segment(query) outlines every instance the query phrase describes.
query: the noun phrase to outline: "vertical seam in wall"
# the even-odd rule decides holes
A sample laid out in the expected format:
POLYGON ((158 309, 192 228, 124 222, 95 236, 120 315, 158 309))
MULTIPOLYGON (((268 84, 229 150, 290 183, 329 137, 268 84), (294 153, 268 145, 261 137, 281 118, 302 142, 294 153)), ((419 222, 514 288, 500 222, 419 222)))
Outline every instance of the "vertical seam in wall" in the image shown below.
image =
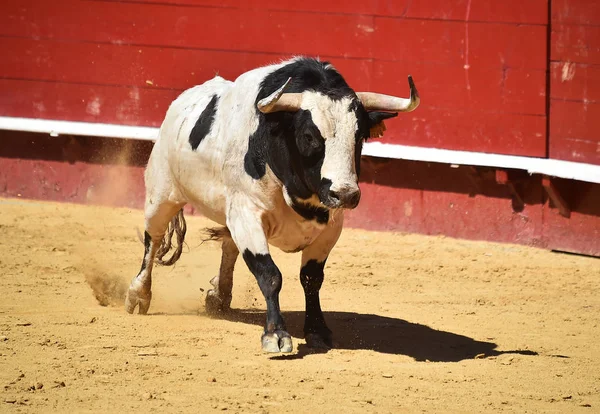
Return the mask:
MULTIPOLYGON (((551 43, 552 21, 552 0, 548 0, 547 16, 546 49, 547 56, 546 57, 547 66, 546 71, 546 158, 550 158, 550 120, 551 98, 551 43)), ((546 205, 549 201, 544 188, 543 188, 541 178, 536 181, 540 187, 540 192, 541 200, 539 207, 541 211, 540 217, 541 223, 541 234, 540 236, 542 245, 547 249, 550 244, 547 217, 548 211, 546 205)))
POLYGON ((551 91, 551 41, 552 19, 552 15, 551 11, 552 5, 552 0, 548 0, 547 20, 546 45, 546 98, 546 146, 545 157, 550 159, 550 121, 551 91))

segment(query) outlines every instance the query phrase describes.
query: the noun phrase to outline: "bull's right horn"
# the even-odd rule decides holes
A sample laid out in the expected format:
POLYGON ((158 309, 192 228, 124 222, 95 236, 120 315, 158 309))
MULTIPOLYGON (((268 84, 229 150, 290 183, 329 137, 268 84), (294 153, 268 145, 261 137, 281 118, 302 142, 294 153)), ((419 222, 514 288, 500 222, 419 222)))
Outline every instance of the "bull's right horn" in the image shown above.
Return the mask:
POLYGON ((302 94, 298 93, 283 93, 292 79, 290 76, 284 85, 267 97, 260 100, 257 104, 258 109, 264 114, 281 111, 287 111, 294 112, 300 109, 302 98, 302 94))
POLYGON ((408 112, 412 111, 418 107, 420 102, 420 98, 411 75, 408 76, 408 81, 410 89, 410 98, 408 99, 370 92, 357 92, 358 97, 367 111, 408 112))

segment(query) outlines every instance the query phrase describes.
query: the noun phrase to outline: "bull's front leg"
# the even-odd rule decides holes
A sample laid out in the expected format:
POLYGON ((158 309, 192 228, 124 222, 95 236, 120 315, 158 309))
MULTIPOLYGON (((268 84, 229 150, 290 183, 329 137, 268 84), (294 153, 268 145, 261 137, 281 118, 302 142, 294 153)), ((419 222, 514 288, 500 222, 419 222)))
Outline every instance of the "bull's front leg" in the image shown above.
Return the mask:
POLYGON ((304 332, 307 345, 312 348, 320 348, 327 349, 332 347, 332 331, 327 327, 321 307, 319 294, 324 278, 324 267, 329 254, 340 236, 343 224, 343 213, 339 212, 334 222, 330 223, 316 240, 302 251, 302 262, 300 274, 300 281, 304 290, 306 303, 304 332))
POLYGON ((280 309, 279 300, 279 295, 282 285, 282 275, 272 259, 268 247, 267 239, 261 221, 261 212, 252 202, 242 199, 231 201, 228 211, 227 224, 234 241, 250 271, 255 277, 266 302, 267 311, 265 329, 260 341, 263 351, 272 353, 283 352, 291 352, 293 348, 291 337, 287 331, 280 309))

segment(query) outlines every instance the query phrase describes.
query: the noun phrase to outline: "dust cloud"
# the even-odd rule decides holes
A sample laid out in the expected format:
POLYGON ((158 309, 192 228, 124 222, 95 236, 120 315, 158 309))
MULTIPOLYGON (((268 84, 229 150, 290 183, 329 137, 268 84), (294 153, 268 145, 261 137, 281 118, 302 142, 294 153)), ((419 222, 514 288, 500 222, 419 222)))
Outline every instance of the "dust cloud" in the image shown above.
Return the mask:
POLYGON ((92 265, 88 264, 81 267, 85 274, 85 279, 92 290, 96 299, 101 306, 122 306, 124 302, 128 286, 128 282, 122 277, 116 275, 112 275, 105 271, 97 265, 92 265))

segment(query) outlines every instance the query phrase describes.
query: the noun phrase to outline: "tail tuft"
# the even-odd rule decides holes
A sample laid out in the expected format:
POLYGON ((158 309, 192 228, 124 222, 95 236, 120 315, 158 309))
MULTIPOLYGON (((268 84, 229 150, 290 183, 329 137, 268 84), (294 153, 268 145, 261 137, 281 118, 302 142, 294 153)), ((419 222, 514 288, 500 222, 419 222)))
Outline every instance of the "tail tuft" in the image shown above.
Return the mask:
POLYGON ((205 228, 203 231, 205 236, 202 242, 213 241, 221 241, 227 237, 231 237, 230 232, 227 227, 215 227, 213 228, 205 228))

